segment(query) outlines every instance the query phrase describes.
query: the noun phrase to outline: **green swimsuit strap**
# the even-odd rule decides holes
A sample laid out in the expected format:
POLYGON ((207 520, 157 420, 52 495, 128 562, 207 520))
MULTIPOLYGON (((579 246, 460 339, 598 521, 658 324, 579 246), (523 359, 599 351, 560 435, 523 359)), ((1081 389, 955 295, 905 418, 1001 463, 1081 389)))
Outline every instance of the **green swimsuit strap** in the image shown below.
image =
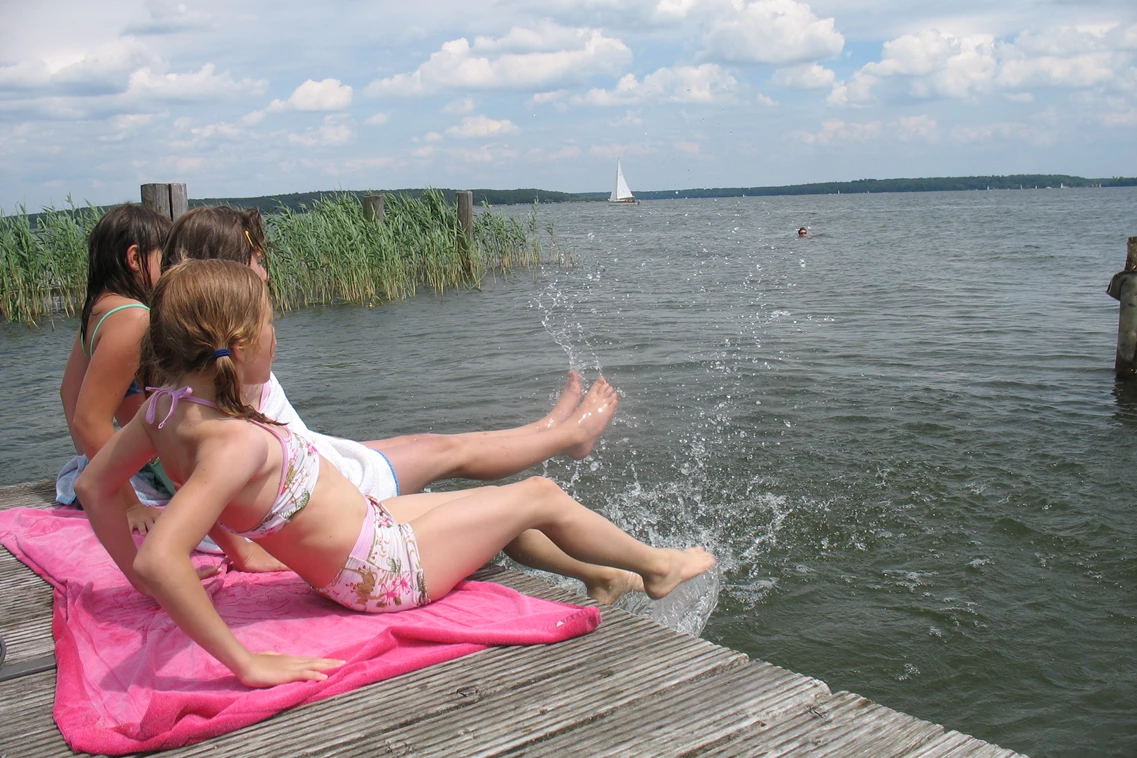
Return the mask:
MULTIPOLYGON (((100 318, 91 334, 91 345, 93 346, 97 333, 103 322, 110 316, 122 310, 133 308, 142 308, 148 311, 150 310, 148 306, 144 304, 135 302, 122 305, 111 309, 100 318)), ((87 357, 91 357, 92 352, 89 352, 86 344, 81 333, 80 338, 81 349, 87 357)))

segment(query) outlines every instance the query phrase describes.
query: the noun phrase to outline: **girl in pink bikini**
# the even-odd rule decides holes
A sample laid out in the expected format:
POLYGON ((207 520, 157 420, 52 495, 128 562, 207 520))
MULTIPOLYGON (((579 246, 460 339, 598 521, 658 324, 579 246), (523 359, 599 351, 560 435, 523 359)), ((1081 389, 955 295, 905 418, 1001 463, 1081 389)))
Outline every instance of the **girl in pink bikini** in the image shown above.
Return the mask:
POLYGON ((166 272, 155 289, 144 351, 150 368, 164 380, 134 418, 100 450, 75 484, 98 538, 135 588, 155 597, 179 627, 248 686, 263 687, 296 680, 322 679, 343 661, 250 652, 240 643, 214 609, 191 561, 191 552, 208 533, 242 570, 291 569, 321 594, 357 611, 376 612, 412 608, 444 595, 526 530, 538 529, 574 560, 636 572, 649 596, 658 599, 714 565, 714 557, 699 547, 681 551, 648 547, 573 500, 550 480, 536 477, 515 484, 444 493, 424 493, 380 499, 366 497, 302 435, 270 420, 243 400, 242 386, 268 382, 275 348, 271 308, 265 285, 249 267, 228 261, 187 261, 166 272), (136 470, 158 454, 178 490, 142 545, 136 550, 118 493, 136 470))
MULTIPOLYGON (((245 401, 266 416, 307 437, 325 458, 366 495, 381 500, 401 494, 417 493, 432 482, 452 478, 493 480, 511 476, 558 454, 580 459, 587 456, 615 413, 619 396, 601 376, 582 397, 580 376, 571 371, 562 396, 548 416, 533 424, 497 431, 454 434, 420 434, 360 442, 323 435, 308 429, 287 398, 279 382, 271 372, 267 382, 246 384, 243 390, 245 401)), ((163 269, 185 259, 223 259, 245 264, 267 283, 268 267, 264 221, 257 209, 239 210, 224 205, 194 208, 176 221, 163 250, 163 269)), ((506 554, 521 564, 581 580, 591 598, 612 604, 625 593, 642 589, 637 576, 605 566, 588 565, 570 558, 537 530, 523 534, 507 546, 506 554)))

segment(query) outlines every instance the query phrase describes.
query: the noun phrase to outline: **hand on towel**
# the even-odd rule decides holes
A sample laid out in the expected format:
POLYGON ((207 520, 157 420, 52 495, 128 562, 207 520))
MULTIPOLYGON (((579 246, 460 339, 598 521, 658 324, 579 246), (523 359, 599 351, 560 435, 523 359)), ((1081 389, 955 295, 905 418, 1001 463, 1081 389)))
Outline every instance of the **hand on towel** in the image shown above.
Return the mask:
POLYGON ((238 677, 242 683, 251 688, 264 688, 295 681, 313 680, 318 681, 326 680, 328 676, 323 671, 346 665, 346 660, 290 656, 270 651, 266 651, 252 655, 248 663, 241 667, 238 677))
POLYGON ((144 535, 153 527, 162 512, 160 508, 144 505, 140 501, 127 506, 126 515, 131 531, 144 535))

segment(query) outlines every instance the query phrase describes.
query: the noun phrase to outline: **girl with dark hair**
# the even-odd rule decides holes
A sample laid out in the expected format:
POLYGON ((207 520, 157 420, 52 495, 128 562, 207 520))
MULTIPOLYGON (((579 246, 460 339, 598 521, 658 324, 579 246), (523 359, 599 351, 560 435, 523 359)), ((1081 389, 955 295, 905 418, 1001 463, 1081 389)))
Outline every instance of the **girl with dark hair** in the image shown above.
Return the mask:
MULTIPOLYGON (((159 275, 162 247, 171 227, 170 220, 141 206, 126 204, 111 209, 97 223, 88 238, 88 285, 79 330, 64 373, 60 394, 70 433, 77 451, 89 461, 115 433, 115 422, 125 426, 145 401, 136 381, 139 367, 139 346, 148 325, 148 302, 159 275)), ((129 484, 122 489, 130 526, 145 534, 160 512, 143 505, 129 484)), ((64 468, 74 473, 84 462, 64 468)))

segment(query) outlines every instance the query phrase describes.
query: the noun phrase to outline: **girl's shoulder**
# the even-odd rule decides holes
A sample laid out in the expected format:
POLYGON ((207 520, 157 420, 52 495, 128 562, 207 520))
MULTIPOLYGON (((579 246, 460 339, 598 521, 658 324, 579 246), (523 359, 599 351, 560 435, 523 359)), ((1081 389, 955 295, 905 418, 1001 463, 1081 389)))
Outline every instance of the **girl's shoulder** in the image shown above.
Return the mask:
POLYGON ((86 326, 85 334, 81 335, 81 347, 88 356, 92 355, 97 344, 99 334, 111 329, 132 326, 132 332, 147 328, 149 321, 149 307, 140 301, 112 293, 107 293, 96 302, 86 326), (113 315, 117 318, 110 320, 113 315))

